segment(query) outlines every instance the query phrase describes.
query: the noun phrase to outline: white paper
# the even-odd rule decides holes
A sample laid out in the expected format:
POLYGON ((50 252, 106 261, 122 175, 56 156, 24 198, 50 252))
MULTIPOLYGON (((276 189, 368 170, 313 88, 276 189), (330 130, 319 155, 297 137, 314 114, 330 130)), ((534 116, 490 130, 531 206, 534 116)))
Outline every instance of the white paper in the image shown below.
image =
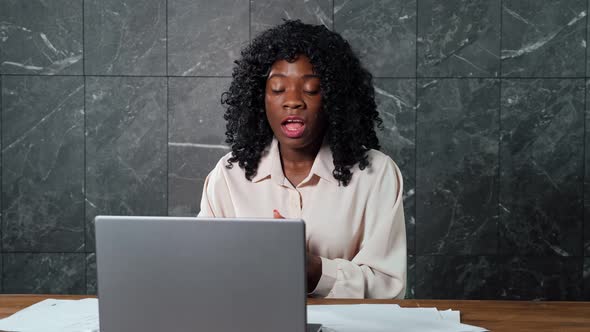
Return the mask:
POLYGON ((6 318, 0 320, 0 330, 15 332, 99 332, 98 304, 98 300, 94 298, 89 299, 75 300, 65 300, 47 299, 26 308, 6 318))
POLYGON ((459 323, 460 323, 460 311, 457 311, 449 309, 444 311, 439 311, 443 319, 453 321, 459 323))
POLYGON ((439 311, 435 308, 402 308, 396 305, 378 304, 362 304, 358 305, 315 305, 307 307, 307 318, 309 323, 318 323, 323 325, 323 331, 330 332, 392 332, 399 331, 410 332, 414 331, 427 332, 433 331, 442 332, 480 332, 487 331, 486 329, 460 323, 458 311, 439 311))
MULTIPOLYGON (((439 311, 435 308, 402 308, 397 305, 381 304, 362 304, 358 305, 319 305, 307 306, 308 323, 322 323, 324 332, 394 332, 399 331, 410 332, 414 331, 427 332, 433 331, 442 332, 482 332, 487 330, 482 328, 460 323, 460 312, 451 310, 439 311)), ((24 309, 7 318, 0 320, 0 330, 14 332, 99 332, 98 305, 98 299, 66 300, 47 299, 24 309)))

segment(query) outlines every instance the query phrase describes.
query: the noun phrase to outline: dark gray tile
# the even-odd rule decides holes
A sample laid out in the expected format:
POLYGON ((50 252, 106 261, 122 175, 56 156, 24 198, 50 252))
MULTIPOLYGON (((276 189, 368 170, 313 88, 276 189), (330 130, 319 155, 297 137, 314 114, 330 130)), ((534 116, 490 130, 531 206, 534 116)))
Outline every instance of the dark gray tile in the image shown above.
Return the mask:
POLYGON ((497 249, 498 181, 499 93, 499 81, 492 79, 452 79, 430 80, 420 79, 418 85, 416 180, 416 245, 418 255, 427 253, 450 254, 494 254, 497 249))
POLYGON ((225 110, 220 103, 221 94, 229 85, 231 79, 221 78, 169 78, 169 119, 170 123, 169 132, 169 215, 184 216, 196 215, 199 211, 199 206, 205 177, 213 168, 221 157, 230 151, 225 144, 225 122, 223 115, 225 110))
POLYGON ((166 165, 167 157, 166 140, 167 119, 166 108, 166 78, 137 78, 89 77, 87 81, 86 96, 87 117, 86 144, 86 186, 87 190, 86 203, 86 251, 94 251, 94 235, 93 218, 100 214, 137 215, 167 215, 166 165))
POLYGON ((404 181, 404 209, 406 222, 407 244, 408 254, 415 254, 415 135, 415 87, 416 81, 412 79, 389 79, 381 78, 374 81, 376 101, 380 115, 383 121, 383 131, 377 131, 382 151, 390 156, 399 165, 404 181))
POLYGON ((3 275, 4 287, 3 292, 8 293, 47 294, 84 294, 86 288, 84 283, 85 277, 85 254, 81 253, 18 253, 8 254, 4 253, 4 266, 3 275))
POLYGON ((18 0, 2 0, 0 4, 0 72, 14 74, 82 74, 82 58, 83 54, 82 37, 82 0, 43 1, 39 0, 22 1, 18 0))
POLYGON ((582 257, 530 257, 466 256, 418 256, 416 266, 417 283, 416 288, 416 298, 455 299, 494 299, 517 300, 580 300, 582 296, 582 257))
POLYGON ((205 0, 168 0, 168 70, 169 75, 192 76, 230 76, 233 63, 239 56, 240 50, 249 43, 249 2, 241 0, 217 0, 214 5, 205 0))
POLYGON ((515 80, 502 80, 500 162, 500 212, 499 235, 500 253, 515 255, 543 255, 582 256, 583 190, 584 79, 519 79, 515 80))
POLYGON ((3 251, 71 251, 84 250, 84 199, 83 194, 84 172, 84 116, 83 97, 84 83, 82 77, 70 77, 13 76, 3 77, 2 88, 2 169, 3 251))
POLYGON ((418 256, 416 259, 416 286, 415 297, 419 299, 495 299, 499 297, 500 277, 497 263, 493 257, 478 256, 418 256))
POLYGON ((499 75, 500 55, 500 0, 454 0, 450 1, 422 0, 418 2, 418 76, 437 77, 495 77, 499 75))
POLYGON ((333 5, 332 0, 311 0, 303 1, 281 0, 250 0, 251 4, 251 31, 253 39, 259 33, 265 30, 283 22, 283 19, 298 19, 305 23, 325 26, 332 30, 333 24, 332 17, 333 5))
POLYGON ((581 77, 585 76, 586 32, 586 22, 587 0, 567 0, 546 2, 533 0, 502 0, 502 42, 501 59, 502 76, 519 77, 581 77))
POLYGON ((169 146, 169 152, 170 156, 169 165, 169 215, 176 216, 196 216, 200 210, 200 204, 205 178, 214 167, 222 156, 229 152, 229 150, 217 148, 207 148, 199 147, 199 144, 191 144, 186 146, 174 145, 169 146))
POLYGON ((87 0, 84 7, 85 71, 86 75, 98 75, 102 74, 115 75, 166 75, 166 0, 87 0))
POLYGON ((223 117, 225 109, 221 104, 221 95, 229 86, 231 79, 227 78, 169 78, 169 116, 170 120, 169 143, 200 143, 210 145, 225 145, 225 121, 223 117))
POLYGON ((334 0, 334 29, 350 42, 353 49, 360 57, 363 64, 377 77, 414 77, 416 73, 416 53, 415 49, 416 35, 416 0, 403 0, 367 1, 357 0, 334 0))
POLYGON ((95 295, 97 294, 97 276, 96 257, 96 253, 90 253, 86 255, 86 294, 95 295))
POLYGON ((590 301, 590 257, 586 257, 584 258, 583 277, 583 291, 584 291, 582 300, 586 301, 590 301))
POLYGON ((580 300, 582 296, 582 266, 583 262, 581 257, 508 257, 510 258, 499 257, 498 261, 501 278, 501 283, 497 285, 499 292, 497 299, 518 300, 580 300))
POLYGON ((416 298, 415 289, 416 291, 416 256, 412 255, 408 255, 407 262, 407 282, 405 298, 408 299, 412 299, 416 298))

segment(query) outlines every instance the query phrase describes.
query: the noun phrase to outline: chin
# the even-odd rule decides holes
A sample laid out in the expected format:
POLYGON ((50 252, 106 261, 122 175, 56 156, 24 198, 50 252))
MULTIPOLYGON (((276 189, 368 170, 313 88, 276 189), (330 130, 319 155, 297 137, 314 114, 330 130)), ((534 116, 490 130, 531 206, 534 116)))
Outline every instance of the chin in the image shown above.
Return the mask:
POLYGON ((302 148, 310 144, 310 143, 305 137, 295 138, 291 138, 283 136, 279 136, 275 135, 275 136, 281 145, 288 146, 292 148, 302 148))

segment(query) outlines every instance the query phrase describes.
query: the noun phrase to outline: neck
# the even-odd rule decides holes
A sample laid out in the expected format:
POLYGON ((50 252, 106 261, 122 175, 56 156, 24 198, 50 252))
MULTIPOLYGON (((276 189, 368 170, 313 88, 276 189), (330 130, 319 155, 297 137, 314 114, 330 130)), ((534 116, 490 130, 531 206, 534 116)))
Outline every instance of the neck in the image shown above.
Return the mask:
POLYGON ((295 171, 308 171, 310 170, 322 144, 322 140, 318 140, 308 146, 298 149, 293 149, 279 145, 279 149, 281 158, 282 165, 284 170, 287 169, 295 171))

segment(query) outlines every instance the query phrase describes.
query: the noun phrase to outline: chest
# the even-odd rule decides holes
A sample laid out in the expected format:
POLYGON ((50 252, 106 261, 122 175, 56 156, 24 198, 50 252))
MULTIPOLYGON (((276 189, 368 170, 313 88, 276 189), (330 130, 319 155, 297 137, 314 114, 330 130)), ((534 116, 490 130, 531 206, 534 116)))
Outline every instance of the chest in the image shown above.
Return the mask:
POLYGON ((231 202, 237 202, 233 209, 239 217, 255 217, 272 218, 272 211, 276 208, 285 218, 300 218, 304 220, 306 225, 306 237, 307 249, 311 252, 328 257, 346 257, 357 251, 358 245, 362 238, 364 222, 363 218, 366 204, 366 195, 353 188, 338 186, 332 183, 319 182, 314 185, 297 188, 281 186, 269 181, 265 183, 257 183, 245 190, 233 190, 231 202))

